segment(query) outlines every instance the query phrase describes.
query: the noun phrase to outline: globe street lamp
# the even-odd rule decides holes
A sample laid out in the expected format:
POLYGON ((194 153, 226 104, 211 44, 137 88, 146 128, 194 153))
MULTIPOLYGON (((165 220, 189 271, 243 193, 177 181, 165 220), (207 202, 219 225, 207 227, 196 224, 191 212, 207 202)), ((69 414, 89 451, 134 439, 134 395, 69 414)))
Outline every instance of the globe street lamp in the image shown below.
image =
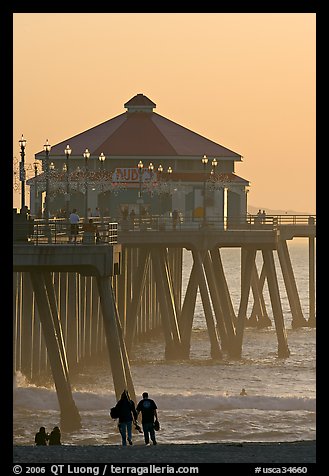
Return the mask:
POLYGON ((70 208, 70 195, 69 176, 69 158, 71 154, 72 151, 68 144, 64 152, 65 152, 66 158, 66 216, 67 220, 69 220, 70 208))
POLYGON ((153 174, 154 166, 152 162, 151 161, 148 167, 148 169, 150 173, 150 179, 152 178, 153 174))
POLYGON ((103 152, 99 155, 99 157, 98 158, 100 162, 101 170, 101 198, 102 196, 101 205, 101 217, 103 217, 104 216, 103 211, 103 198, 104 200, 103 193, 104 193, 103 188, 104 170, 104 163, 106 158, 103 152))
POLYGON ((88 148, 86 148, 84 154, 83 152, 83 156, 85 160, 85 222, 87 222, 88 218, 88 174, 88 160, 90 156, 90 152, 89 152, 88 148))
POLYGON ((25 208, 25 181, 26 177, 25 170, 25 156, 26 138, 25 140, 22 133, 21 139, 19 140, 20 148, 21 159, 20 166, 20 171, 21 191, 21 213, 25 208))
POLYGON ((140 160, 138 164, 139 182, 139 193, 138 197, 139 207, 139 229, 141 229, 141 212, 142 194, 142 182, 143 166, 143 162, 140 160))
POLYGON ((215 172, 215 168, 217 167, 218 163, 215 157, 212 161, 212 164, 211 162, 212 167, 211 174, 213 175, 215 172))

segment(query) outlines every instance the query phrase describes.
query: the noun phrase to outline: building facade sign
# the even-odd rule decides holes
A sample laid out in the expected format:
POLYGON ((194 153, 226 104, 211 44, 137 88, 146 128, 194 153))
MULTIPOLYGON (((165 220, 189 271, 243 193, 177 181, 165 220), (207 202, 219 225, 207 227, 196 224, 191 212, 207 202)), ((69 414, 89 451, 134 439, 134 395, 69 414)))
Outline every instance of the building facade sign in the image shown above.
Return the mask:
MULTIPOLYGON (((139 168, 127 168, 122 167, 116 168, 112 176, 112 182, 121 182, 130 183, 139 182, 140 178, 139 173, 139 168)), ((142 174, 141 181, 148 181, 156 179, 156 173, 152 173, 147 169, 143 169, 142 174)))

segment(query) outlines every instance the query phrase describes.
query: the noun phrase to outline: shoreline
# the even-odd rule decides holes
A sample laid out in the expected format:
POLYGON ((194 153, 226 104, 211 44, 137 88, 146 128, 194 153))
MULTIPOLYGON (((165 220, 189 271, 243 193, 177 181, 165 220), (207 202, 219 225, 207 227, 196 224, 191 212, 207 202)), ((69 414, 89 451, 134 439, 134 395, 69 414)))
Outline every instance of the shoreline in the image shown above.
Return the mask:
POLYGON ((192 463, 290 463, 295 464, 316 462, 316 440, 309 441, 279 442, 212 443, 190 444, 162 444, 147 446, 140 444, 124 447, 120 445, 69 445, 38 447, 31 445, 13 445, 13 463, 121 463, 192 463))

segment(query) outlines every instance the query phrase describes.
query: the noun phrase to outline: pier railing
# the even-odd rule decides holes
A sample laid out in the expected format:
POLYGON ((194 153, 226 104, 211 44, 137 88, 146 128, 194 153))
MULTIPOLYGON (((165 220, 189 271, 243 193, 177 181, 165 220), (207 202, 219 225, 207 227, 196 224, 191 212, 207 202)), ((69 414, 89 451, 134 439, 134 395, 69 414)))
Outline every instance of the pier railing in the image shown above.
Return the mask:
POLYGON ((257 215, 248 214, 243 216, 225 218, 220 218, 217 216, 207 216, 205 220, 203 217, 197 218, 180 215, 176 221, 171 216, 165 216, 154 215, 141 218, 128 219, 130 218, 118 220, 119 224, 119 230, 124 231, 168 231, 172 230, 177 231, 183 230, 198 231, 205 229, 214 230, 253 230, 257 229, 264 230, 275 230, 284 225, 316 225, 316 215, 267 215, 261 218, 257 215))
POLYGON ((84 221, 79 221, 76 239, 71 234, 71 224, 64 219, 49 219, 48 223, 43 219, 27 219, 13 222, 13 236, 14 242, 25 242, 37 245, 46 244, 66 244, 70 243, 97 244, 116 244, 118 241, 118 223, 114 222, 93 222, 96 226, 96 230, 94 234, 88 233, 88 240, 85 239, 87 234, 84 230, 84 221))
MULTIPOLYGON (((85 241, 84 220, 80 220, 78 227, 77 243, 88 244, 92 243, 115 244, 118 239, 118 232, 137 232, 141 231, 160 232, 185 231, 198 232, 206 230, 212 231, 253 230, 276 230, 282 227, 316 226, 316 215, 268 215, 264 217, 248 214, 240 217, 220 218, 208 215, 206 219, 200 218, 193 218, 180 215, 176 221, 170 216, 151 215, 140 218, 128 219, 119 218, 118 221, 113 221, 109 218, 94 219, 94 223, 97 227, 97 232, 91 241, 85 241)), ((46 219, 26 219, 22 215, 21 219, 14 219, 13 226, 13 234, 14 242, 28 242, 36 245, 49 243, 58 244, 66 244, 70 242, 71 230, 71 225, 65 218, 49 219, 47 224, 46 219)))

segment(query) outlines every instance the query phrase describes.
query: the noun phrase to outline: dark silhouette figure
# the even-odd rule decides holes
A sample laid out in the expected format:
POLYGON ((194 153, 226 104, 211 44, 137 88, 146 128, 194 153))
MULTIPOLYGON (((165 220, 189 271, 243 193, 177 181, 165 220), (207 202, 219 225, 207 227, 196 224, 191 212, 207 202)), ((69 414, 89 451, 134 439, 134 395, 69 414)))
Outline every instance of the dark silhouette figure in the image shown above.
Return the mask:
POLYGON ((136 408, 137 412, 137 416, 141 411, 142 417, 142 424, 144 435, 145 444, 148 445, 150 438, 155 446, 157 444, 155 436, 154 423, 156 421, 158 421, 157 412, 157 405, 152 399, 148 398, 148 393, 144 392, 142 395, 143 399, 139 402, 136 408))
POLYGON ((246 390, 243 388, 242 389, 240 393, 240 396, 246 396, 247 394, 246 390))
POLYGON ((58 426, 55 426, 51 432, 49 436, 49 445, 61 445, 61 434, 60 430, 58 426))
POLYGON ((40 427, 39 431, 35 434, 35 444, 38 446, 43 446, 47 445, 47 441, 49 440, 49 435, 46 433, 45 428, 46 427, 40 427))
POLYGON ((128 391, 124 390, 119 401, 117 402, 116 407, 118 411, 119 417, 118 429, 121 435, 122 441, 122 445, 125 446, 127 445, 127 440, 130 445, 132 445, 132 422, 134 422, 136 426, 137 414, 135 404, 130 398, 128 391))
POLYGON ((69 242, 72 242, 72 239, 76 244, 78 234, 79 232, 79 222, 80 218, 78 214, 76 212, 78 211, 74 208, 72 212, 69 217, 70 227, 70 233, 69 242))
POLYGON ((175 209, 172 213, 173 226, 173 230, 176 230, 177 225, 179 217, 178 211, 175 209))
POLYGON ((92 218, 89 218, 88 222, 83 225, 84 236, 83 234, 83 242, 86 243, 94 244, 98 236, 99 238, 99 234, 97 229, 97 225, 94 223, 92 218))
POLYGON ((134 210, 135 209, 132 209, 129 216, 130 216, 131 226, 132 229, 134 229, 134 225, 136 214, 134 210))

